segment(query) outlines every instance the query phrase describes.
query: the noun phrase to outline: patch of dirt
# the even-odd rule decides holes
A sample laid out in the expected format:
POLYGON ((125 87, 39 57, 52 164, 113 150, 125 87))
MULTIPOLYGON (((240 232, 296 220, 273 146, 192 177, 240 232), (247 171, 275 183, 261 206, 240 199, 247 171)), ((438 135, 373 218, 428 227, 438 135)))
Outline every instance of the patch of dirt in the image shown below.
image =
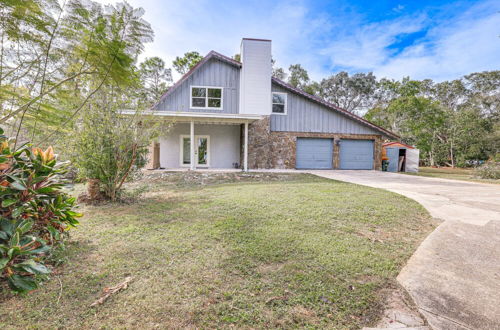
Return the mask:
POLYGON ((100 196, 95 198, 91 198, 87 192, 84 192, 77 196, 77 202, 80 204, 93 205, 95 206, 104 204, 109 202, 109 198, 108 200, 104 195, 98 195, 100 196))
POLYGON ((100 181, 96 179, 89 179, 86 184, 87 189, 78 196, 77 201, 79 203, 87 204, 92 205, 97 205, 101 204, 109 199, 100 191, 100 181))
POLYGON ((318 324, 319 320, 316 313, 315 312, 300 305, 293 307, 290 312, 291 315, 293 320, 297 323, 301 323, 318 324))
POLYGON ((163 200, 173 200, 178 198, 180 194, 172 191, 151 191, 153 192, 148 192, 144 193, 143 197, 160 199, 163 200))
POLYGON ((377 276, 364 274, 357 277, 356 276, 355 282, 362 284, 372 283, 376 283, 380 281, 381 279, 378 277, 377 276))
POLYGON ((270 264, 265 264, 259 265, 256 269, 257 272, 263 274, 267 274, 275 272, 280 270, 284 267, 286 263, 268 263, 270 264))
MULTIPOLYGON (((390 288, 383 290, 381 294, 386 297, 383 315, 376 325, 376 328, 386 329, 387 328, 404 328, 408 327, 415 328, 421 327, 425 328, 426 324, 425 320, 419 312, 413 302, 404 289, 398 286, 397 288, 390 288)), ((363 329, 369 329, 368 327, 363 329)))

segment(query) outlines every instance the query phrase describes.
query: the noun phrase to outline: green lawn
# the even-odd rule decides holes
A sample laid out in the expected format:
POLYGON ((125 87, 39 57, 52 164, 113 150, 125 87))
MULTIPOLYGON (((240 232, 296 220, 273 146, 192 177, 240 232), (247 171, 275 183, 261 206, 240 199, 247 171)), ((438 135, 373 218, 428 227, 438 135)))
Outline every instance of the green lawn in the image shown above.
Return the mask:
POLYGON ((486 183, 500 184, 500 180, 486 179, 482 179, 475 177, 473 169, 458 168, 444 167, 439 168, 427 167, 420 167, 418 173, 403 173, 405 174, 416 175, 420 176, 441 178, 475 182, 486 183))
POLYGON ((144 180, 134 186, 147 186, 147 192, 138 203, 82 207, 85 216, 77 229, 73 230, 65 262, 42 288, 25 296, 14 296, 2 288, 0 296, 0 328, 258 328, 295 327, 353 329, 376 322, 382 310, 384 292, 396 286, 395 277, 418 245, 435 226, 427 212, 417 203, 399 195, 381 190, 323 179, 307 175, 219 175, 215 179, 202 175, 186 180, 185 174, 170 174, 165 178, 144 180), (134 277, 128 289, 112 296, 102 306, 90 307, 105 287, 117 284, 128 276, 134 277))

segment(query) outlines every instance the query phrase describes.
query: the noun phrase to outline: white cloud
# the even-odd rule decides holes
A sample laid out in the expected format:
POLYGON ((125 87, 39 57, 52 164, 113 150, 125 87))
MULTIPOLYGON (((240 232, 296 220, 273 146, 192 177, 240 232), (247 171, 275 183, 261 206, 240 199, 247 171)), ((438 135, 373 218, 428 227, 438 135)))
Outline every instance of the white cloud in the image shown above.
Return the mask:
POLYGON ((335 40, 324 52, 331 56, 332 66, 341 66, 346 67, 351 71, 372 71, 379 77, 386 77, 400 79, 405 76, 417 79, 430 78, 439 81, 453 79, 472 72, 500 69, 500 16, 490 3, 484 3, 472 8, 450 21, 441 22, 429 29, 425 36, 396 55, 388 48, 400 34, 420 31, 430 21, 422 20, 414 20, 410 17, 397 19, 396 21, 376 23, 366 27, 361 27, 352 33, 335 40))
POLYGON ((404 10, 405 6, 400 4, 397 5, 397 6, 392 9, 392 11, 397 12, 395 13, 400 13, 404 10))
MULTIPOLYGON (((287 68, 290 64, 301 63, 312 72, 319 73, 323 71, 316 55, 317 47, 314 43, 318 35, 324 35, 333 25, 322 15, 312 16, 307 7, 302 1, 281 1, 271 2, 267 1, 223 2, 199 0, 171 0, 167 1, 155 0, 130 0, 131 5, 143 7, 146 11, 145 18, 152 26, 155 32, 155 42, 147 45, 145 53, 140 57, 149 56, 161 56, 169 65, 175 57, 183 54, 188 51, 197 50, 203 55, 212 50, 218 51, 230 57, 239 52, 239 48, 242 37, 264 38, 273 40, 273 56, 277 61, 277 65, 287 68)), ((117 1, 101 0, 102 3, 113 3, 117 1)))
MULTIPOLYGON (((146 46, 145 56, 161 56, 169 65, 175 57, 193 49, 205 54, 212 50, 231 56, 239 52, 239 47, 242 36, 273 39, 273 55, 278 65, 286 68, 291 64, 300 63, 307 69, 313 79, 319 79, 341 69, 347 69, 352 72, 374 71, 376 75, 399 79, 408 75, 415 79, 432 78, 437 80, 452 79, 471 72, 500 69, 500 17, 493 1, 480 4, 450 21, 435 22, 423 12, 375 23, 363 24, 361 15, 340 9, 333 12, 312 12, 305 0, 281 1, 250 0, 243 2, 233 1, 185 0, 128 0, 134 6, 142 6, 146 11, 145 19, 151 23, 155 33, 155 42, 146 46), (404 49, 396 52, 391 46, 407 34, 427 30, 426 35, 404 49)), ((405 8, 398 5, 393 11, 403 12, 405 8)), ((116 1, 100 0, 105 3, 116 1)))
POLYGON ((463 21, 449 28, 444 26, 436 28, 432 33, 436 35, 435 39, 427 43, 409 48, 399 56, 388 60, 386 64, 374 69, 377 75, 398 78, 407 75, 417 79, 430 78, 440 81, 457 78, 467 73, 489 70, 500 69, 500 38, 497 37, 500 24, 500 15, 491 15, 483 18, 463 21))
POLYGON ((354 31, 345 32, 338 36, 336 40, 332 41, 330 46, 322 50, 322 54, 330 57, 333 65, 361 70, 371 70, 384 64, 393 54, 393 50, 388 49, 388 47, 398 41, 401 36, 420 31, 424 26, 425 16, 411 18, 410 17, 387 22, 375 23, 363 26, 354 31))

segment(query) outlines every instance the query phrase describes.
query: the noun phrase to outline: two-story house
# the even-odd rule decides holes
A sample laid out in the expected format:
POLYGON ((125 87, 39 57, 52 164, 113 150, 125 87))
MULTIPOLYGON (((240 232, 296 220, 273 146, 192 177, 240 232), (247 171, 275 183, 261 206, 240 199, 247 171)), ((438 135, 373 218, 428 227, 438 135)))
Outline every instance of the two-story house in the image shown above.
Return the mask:
POLYGON ((244 38, 241 43, 241 62, 212 51, 167 91, 152 108, 154 115, 174 121, 172 128, 154 144, 151 166, 155 168, 227 168, 258 169, 266 168, 287 169, 381 169, 381 148, 383 140, 397 138, 395 134, 373 124, 368 121, 319 98, 308 94, 272 76, 271 51, 271 40, 244 38))

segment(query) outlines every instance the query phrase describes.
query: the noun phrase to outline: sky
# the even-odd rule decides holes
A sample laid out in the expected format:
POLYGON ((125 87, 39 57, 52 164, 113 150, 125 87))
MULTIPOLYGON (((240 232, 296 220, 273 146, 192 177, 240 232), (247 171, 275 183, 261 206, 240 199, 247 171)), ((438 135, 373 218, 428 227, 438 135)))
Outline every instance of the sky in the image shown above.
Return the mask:
MULTIPOLYGON (((307 69, 312 79, 318 80, 340 71, 356 72, 372 72, 379 78, 399 79, 408 76, 414 79, 431 79, 438 81, 455 79, 469 73, 490 70, 500 70, 500 0, 470 1, 415 0, 411 1, 383 0, 326 1, 318 0, 276 0, 272 1, 252 0, 240 1, 232 0, 127 0, 132 6, 145 8, 144 19, 150 23, 155 33, 154 42, 147 44, 145 52, 140 57, 160 56, 170 66, 173 59, 189 51, 196 51, 205 56, 211 49, 231 57, 238 52, 242 37, 272 39, 273 58, 279 67, 287 68, 292 64, 299 63, 307 69)), ((110 0, 99 0, 103 3, 115 3, 110 0)))

